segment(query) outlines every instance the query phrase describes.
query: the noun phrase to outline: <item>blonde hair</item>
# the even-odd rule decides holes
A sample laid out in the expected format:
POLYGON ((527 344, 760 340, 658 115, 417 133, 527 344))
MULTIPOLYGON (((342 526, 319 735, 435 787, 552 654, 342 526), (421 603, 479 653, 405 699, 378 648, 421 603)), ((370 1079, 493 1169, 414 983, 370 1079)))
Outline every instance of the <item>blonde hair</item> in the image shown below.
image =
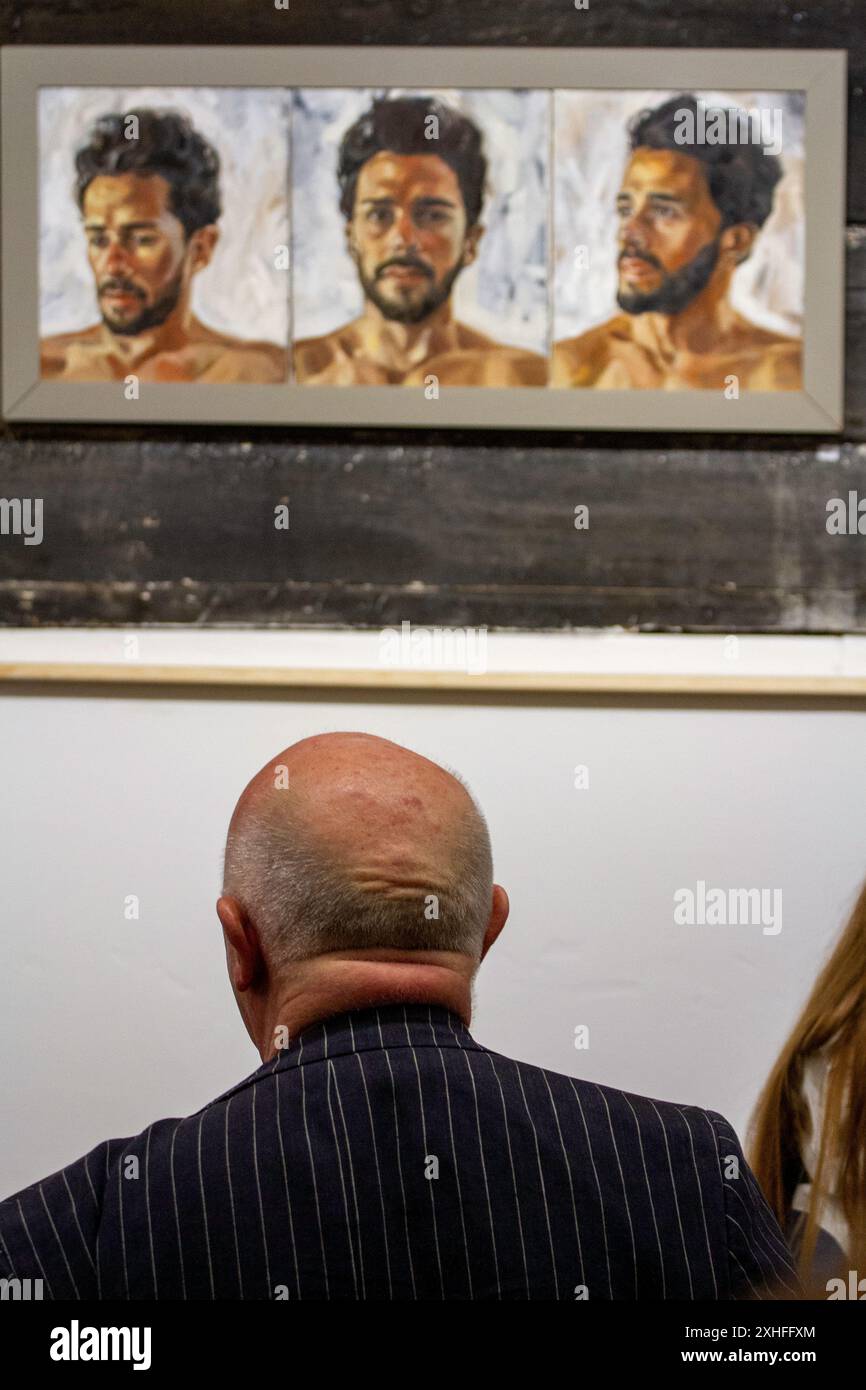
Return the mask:
POLYGON ((825 1199, 832 1196, 839 1202, 850 1232, 845 1265, 866 1274, 866 887, 864 883, 846 925, 822 970, 758 1099, 750 1126, 749 1161, 782 1228, 790 1215, 792 1195, 801 1178, 803 1141, 811 1137, 812 1120, 802 1089, 805 1061, 824 1049, 829 1063, 823 1101, 823 1116, 816 1169, 811 1176, 810 1203, 798 1245, 798 1267, 803 1282, 808 1284, 825 1199))

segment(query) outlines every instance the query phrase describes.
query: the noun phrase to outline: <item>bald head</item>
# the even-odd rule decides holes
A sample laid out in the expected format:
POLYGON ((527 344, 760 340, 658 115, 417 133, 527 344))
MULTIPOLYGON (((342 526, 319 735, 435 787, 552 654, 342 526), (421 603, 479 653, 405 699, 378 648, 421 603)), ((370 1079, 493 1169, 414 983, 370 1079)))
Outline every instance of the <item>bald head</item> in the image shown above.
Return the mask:
POLYGON ((390 741, 362 733, 329 733, 304 739, 275 756, 245 787, 232 817, 226 846, 224 892, 238 901, 256 929, 273 969, 328 952, 372 948, 461 952, 479 959, 491 909, 492 865, 489 837, 483 816, 463 783, 437 764, 390 741))

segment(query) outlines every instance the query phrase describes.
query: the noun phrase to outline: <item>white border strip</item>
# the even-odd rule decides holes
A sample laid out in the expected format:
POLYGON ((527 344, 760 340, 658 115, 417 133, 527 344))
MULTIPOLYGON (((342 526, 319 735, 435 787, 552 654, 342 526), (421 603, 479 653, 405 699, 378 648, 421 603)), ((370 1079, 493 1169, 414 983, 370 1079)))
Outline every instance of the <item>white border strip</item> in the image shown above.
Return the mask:
POLYGON ((866 683, 866 636, 837 636, 634 634, 618 631, 528 634, 406 625, 375 630, 311 629, 299 630, 148 628, 0 630, 0 680, 171 682, 173 677, 191 684, 238 683, 286 685, 346 684, 359 685, 494 688, 571 688, 628 689, 645 679, 649 688, 687 691, 692 680, 697 694, 721 685, 742 694, 749 682, 759 694, 804 684, 815 693, 839 694, 838 682, 866 683), (454 636, 466 641, 469 660, 446 644, 454 636), (438 633, 445 651, 428 656, 438 633))

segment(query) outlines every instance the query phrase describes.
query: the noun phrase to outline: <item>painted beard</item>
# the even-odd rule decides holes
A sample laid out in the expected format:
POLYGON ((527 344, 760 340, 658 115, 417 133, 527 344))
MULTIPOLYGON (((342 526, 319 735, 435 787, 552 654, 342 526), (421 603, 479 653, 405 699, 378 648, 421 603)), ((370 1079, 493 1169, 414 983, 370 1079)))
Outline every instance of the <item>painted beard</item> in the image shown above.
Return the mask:
MULTIPOLYGON (((647 292, 618 290, 616 303, 625 311, 632 314, 639 314, 652 311, 670 314, 679 313, 706 287, 717 264, 719 252, 719 239, 717 238, 704 246, 692 260, 678 270, 666 275, 658 288, 647 292)), ((662 269, 660 262, 652 256, 631 252, 622 252, 619 259, 637 255, 658 269, 662 269)))
POLYGON ((405 324, 413 324, 422 321, 448 299, 458 275, 464 267, 460 261, 437 283, 428 267, 411 258, 395 257, 380 265, 372 278, 368 277, 359 266, 359 274, 365 295, 379 310, 386 319, 405 324), (425 294, 414 303, 396 301, 383 295, 378 280, 384 270, 393 265, 405 265, 418 269, 429 276, 431 282, 425 294))
MULTIPOLYGON (((177 274, 154 303, 144 308, 137 317, 123 322, 116 322, 101 308, 103 321, 114 335, 133 336, 160 325, 165 321, 177 305, 182 289, 183 267, 177 274)), ((100 288, 100 296, 108 288, 137 293, 136 287, 128 282, 113 280, 104 283, 100 288)))

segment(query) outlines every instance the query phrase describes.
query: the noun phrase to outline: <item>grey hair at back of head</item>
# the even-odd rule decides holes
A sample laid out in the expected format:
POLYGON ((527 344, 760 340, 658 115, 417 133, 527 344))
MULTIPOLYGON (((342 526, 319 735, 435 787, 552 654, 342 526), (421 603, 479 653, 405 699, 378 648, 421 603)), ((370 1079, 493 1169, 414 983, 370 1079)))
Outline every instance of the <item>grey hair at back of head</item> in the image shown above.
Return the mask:
POLYGON ((451 834, 445 883, 402 897, 388 897, 355 887, 322 847, 313 843, 305 827, 281 810, 278 818, 262 808, 229 833, 225 851, 224 892, 238 899, 258 931, 268 964, 277 972, 291 963, 334 951, 372 948, 453 951, 479 958, 491 909, 493 870, 489 832, 483 815, 463 779, 452 773, 467 791, 471 805, 451 834))

